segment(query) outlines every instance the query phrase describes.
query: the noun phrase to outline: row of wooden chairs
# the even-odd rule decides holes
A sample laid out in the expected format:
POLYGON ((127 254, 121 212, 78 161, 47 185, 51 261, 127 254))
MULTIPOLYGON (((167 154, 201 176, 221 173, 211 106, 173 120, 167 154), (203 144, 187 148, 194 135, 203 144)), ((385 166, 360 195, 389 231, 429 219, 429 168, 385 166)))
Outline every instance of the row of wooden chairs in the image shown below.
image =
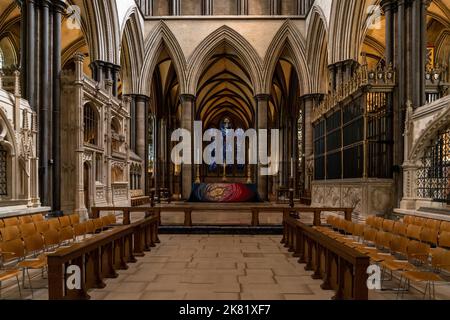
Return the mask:
MULTIPOLYGON (((392 277, 392 272, 400 272, 400 287, 398 292, 404 291, 403 282, 409 288, 409 282, 419 282, 426 283, 424 298, 428 293, 431 298, 435 298, 435 283, 446 281, 441 276, 442 271, 450 271, 450 251, 444 248, 440 248, 432 249, 430 244, 413 239, 400 235, 382 230, 378 230, 367 225, 358 224, 335 217, 329 217, 327 221, 333 229, 322 227, 319 230, 338 241, 343 243, 369 256, 373 262, 381 266, 383 271, 390 271, 392 277), (353 235, 350 238, 346 235, 353 235)), ((450 239, 450 232, 444 232, 443 234, 450 239)))
MULTIPOLYGON (((434 230, 439 233, 446 232, 450 232, 450 221, 445 221, 433 219, 429 219, 421 217, 409 216, 405 216, 402 221, 395 222, 398 224, 403 224, 406 228, 412 225, 417 227, 421 227, 434 230)), ((371 216, 366 219, 366 224, 380 230, 381 229, 389 228, 390 225, 393 225, 394 221, 389 219, 385 219, 381 217, 371 216)))
POLYGON ((366 225, 378 230, 381 230, 395 234, 407 237, 411 239, 427 243, 433 246, 439 247, 450 248, 450 241, 449 237, 450 231, 450 224, 443 222, 435 223, 439 220, 427 219, 422 225, 414 224, 407 224, 401 221, 395 221, 378 217, 369 217, 366 221, 366 225))
POLYGON ((30 270, 41 269, 43 274, 47 267, 46 254, 63 245, 70 244, 81 237, 86 238, 87 235, 103 231, 106 228, 116 225, 116 216, 112 214, 96 219, 90 220, 80 223, 75 215, 67 216, 41 221, 35 223, 26 221, 22 224, 16 225, 12 225, 0 229, 1 239, 0 244, 0 294, 2 289, 1 282, 15 278, 19 286, 19 292, 21 296, 19 276, 22 271, 22 279, 24 289, 26 275, 33 295, 33 289, 31 283, 30 270))
POLYGON ((36 214, 32 215, 26 215, 18 217, 13 217, 0 219, 0 228, 2 228, 10 226, 17 226, 21 224, 31 223, 35 222, 34 223, 45 220, 44 216, 41 214, 36 214))

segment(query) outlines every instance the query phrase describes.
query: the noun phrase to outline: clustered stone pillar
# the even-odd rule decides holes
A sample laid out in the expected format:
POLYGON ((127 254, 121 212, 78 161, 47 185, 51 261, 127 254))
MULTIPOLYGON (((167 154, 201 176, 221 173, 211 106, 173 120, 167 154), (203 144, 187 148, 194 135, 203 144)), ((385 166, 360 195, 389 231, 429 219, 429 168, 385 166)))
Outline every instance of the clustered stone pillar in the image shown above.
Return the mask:
POLYGON ((202 5, 202 14, 205 15, 213 15, 213 0, 203 0, 202 5))
POLYGON ((325 95, 322 94, 313 94, 302 96, 300 99, 303 110, 304 123, 306 124, 304 127, 304 145, 305 163, 304 168, 305 176, 305 191, 310 192, 311 190, 311 182, 313 179, 312 172, 307 171, 314 168, 313 167, 309 168, 307 164, 313 162, 314 156, 313 133, 313 128, 311 124, 313 108, 318 105, 325 95))
POLYGON ((170 5, 170 7, 171 15, 175 16, 179 16, 181 13, 181 5, 180 0, 171 0, 170 5))
MULTIPOLYGON (((181 121, 182 119, 181 126, 182 128, 188 130, 191 134, 191 138, 193 138, 193 125, 195 102, 195 96, 187 94, 181 94, 180 97, 182 111, 181 121)), ((193 179, 193 161, 194 159, 191 153, 192 164, 182 164, 182 196, 184 200, 189 199, 192 187, 193 179)), ((192 140, 191 142, 193 147, 192 140)))
POLYGON ((75 104, 78 109, 75 113, 76 139, 76 160, 77 164, 75 167, 77 180, 76 183, 75 206, 77 209, 76 213, 77 213, 84 219, 88 218, 86 205, 84 199, 84 186, 83 163, 84 165, 83 156, 84 152, 83 121, 83 70, 84 56, 81 54, 76 54, 74 58, 75 66, 75 83, 74 83, 76 90, 75 104))
POLYGON ((406 106, 409 100, 415 109, 425 104, 425 72, 427 56, 426 22, 427 8, 431 1, 429 0, 383 0, 381 3, 386 19, 386 50, 385 54, 387 63, 392 63, 396 71, 397 85, 394 90, 395 101, 393 102, 394 138, 395 142, 393 160, 394 164, 395 196, 397 206, 402 198, 403 182, 403 171, 402 167, 404 159, 404 130, 406 106))
MULTIPOLYGON (((256 124, 257 130, 268 129, 268 112, 270 95, 264 94, 260 94, 255 97, 256 103, 256 124)), ((258 193, 262 200, 268 200, 268 176, 260 174, 263 167, 258 160, 257 171, 257 177, 258 193)), ((258 138, 258 151, 260 146, 260 142, 258 138)), ((270 139, 269 134, 267 139, 270 139)), ((269 142, 267 145, 269 146, 269 142)))
POLYGON ((148 119, 150 98, 144 95, 135 94, 131 94, 126 97, 129 98, 130 114, 129 146, 132 151, 142 159, 143 163, 141 177, 141 182, 140 184, 145 191, 147 190, 148 176, 148 142, 148 119))
POLYGON ((38 122, 39 190, 42 204, 46 206, 52 206, 54 210, 60 210, 60 195, 61 183, 60 162, 60 112, 61 106, 60 101, 61 87, 60 83, 61 61, 61 25, 62 13, 66 6, 64 2, 59 0, 24 0, 21 4, 21 30, 21 68, 23 72, 23 88, 24 96, 28 101, 33 110, 37 112, 38 122))
POLYGON ((149 98, 140 94, 135 97, 136 103, 136 154, 144 161, 144 165, 142 167, 143 171, 141 175, 141 181, 140 185, 142 186, 143 190, 147 190, 146 185, 148 170, 148 161, 147 157, 148 151, 148 110, 149 98))
POLYGON ((238 0, 238 5, 237 3, 238 11, 238 15, 248 15, 248 0, 238 0))
POLYGON ((105 81, 110 80, 112 84, 112 92, 113 96, 117 97, 118 93, 118 75, 121 69, 120 66, 116 65, 112 63, 99 60, 91 62, 90 67, 92 72, 92 76, 95 81, 99 82, 102 87, 105 88, 105 81))

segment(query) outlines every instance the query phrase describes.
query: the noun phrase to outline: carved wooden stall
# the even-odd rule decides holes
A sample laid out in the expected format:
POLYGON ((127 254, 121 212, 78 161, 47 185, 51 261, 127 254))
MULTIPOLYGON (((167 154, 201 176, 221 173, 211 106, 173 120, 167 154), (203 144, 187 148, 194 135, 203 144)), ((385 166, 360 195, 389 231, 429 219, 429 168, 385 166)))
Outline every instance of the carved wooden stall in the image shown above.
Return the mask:
MULTIPOLYGON (((103 280, 106 278, 116 278, 118 275, 115 270, 124 270, 128 268, 127 263, 132 263, 136 262, 136 256, 143 256, 145 251, 149 251, 152 246, 159 242, 157 234, 158 230, 158 216, 147 214, 145 218, 134 223, 130 223, 129 218, 124 220, 124 225, 114 227, 80 243, 76 243, 69 247, 61 249, 53 253, 48 255, 48 276, 49 300, 76 299, 89 299, 88 290, 94 288, 103 288, 106 286, 103 280), (69 266, 75 266, 79 268, 81 277, 81 288, 70 289, 67 285, 69 274, 65 274, 69 266)), ((109 211, 124 211, 114 208, 109 208, 109 211)))
POLYGON ((299 263, 306 264, 305 270, 314 272, 312 276, 313 279, 323 279, 322 289, 337 291, 333 299, 340 300, 368 300, 367 271, 370 261, 369 257, 360 253, 357 251, 340 243, 289 215, 290 214, 284 214, 284 236, 283 241, 290 251, 294 253, 294 256, 299 258, 299 263))

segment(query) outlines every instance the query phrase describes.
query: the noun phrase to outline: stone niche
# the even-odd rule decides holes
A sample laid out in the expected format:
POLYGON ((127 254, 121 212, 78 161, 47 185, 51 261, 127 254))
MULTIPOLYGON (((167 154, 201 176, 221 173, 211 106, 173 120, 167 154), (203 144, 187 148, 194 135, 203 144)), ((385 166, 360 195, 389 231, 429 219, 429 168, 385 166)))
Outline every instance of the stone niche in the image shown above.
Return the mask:
POLYGON ((354 218, 360 220, 365 220, 366 217, 372 215, 382 215, 391 213, 393 209, 393 180, 368 179, 360 179, 354 180, 312 181, 312 206, 322 207, 343 208, 351 207, 355 208, 354 213, 354 218))

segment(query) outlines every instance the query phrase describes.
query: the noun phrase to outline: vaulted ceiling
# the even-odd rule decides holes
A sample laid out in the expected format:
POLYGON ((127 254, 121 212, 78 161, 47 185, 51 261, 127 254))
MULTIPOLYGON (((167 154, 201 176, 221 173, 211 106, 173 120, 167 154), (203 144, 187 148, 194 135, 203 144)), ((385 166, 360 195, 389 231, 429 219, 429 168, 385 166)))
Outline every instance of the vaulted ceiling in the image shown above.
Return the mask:
POLYGON ((196 118, 202 120, 205 128, 212 127, 217 127, 226 116, 231 119, 235 128, 240 128, 247 129, 253 126, 255 105, 253 87, 250 76, 246 67, 231 48, 225 44, 216 49, 206 68, 204 69, 199 81, 198 85, 196 105, 196 118))

